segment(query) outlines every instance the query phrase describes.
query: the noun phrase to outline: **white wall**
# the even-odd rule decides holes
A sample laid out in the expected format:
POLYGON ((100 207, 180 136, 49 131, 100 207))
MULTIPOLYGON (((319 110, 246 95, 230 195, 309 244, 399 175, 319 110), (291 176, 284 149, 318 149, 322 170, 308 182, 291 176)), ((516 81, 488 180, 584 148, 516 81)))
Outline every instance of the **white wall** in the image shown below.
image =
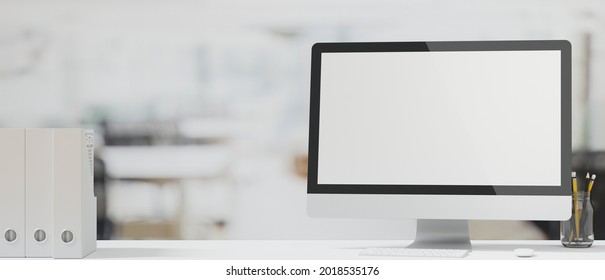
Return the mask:
MULTIPOLYGON (((605 120, 601 109, 605 103, 605 80, 599 78, 605 71, 605 5, 600 1, 342 1, 192 1, 188 0, 170 1, 2 1, 0 6, 0 46, 0 88, 5 106, 0 109, 0 122, 5 126, 38 126, 45 122, 76 122, 91 104, 127 104, 160 99, 168 95, 194 96, 201 93, 209 95, 221 93, 221 85, 208 85, 200 81, 200 62, 195 60, 201 49, 206 58, 222 53, 225 46, 231 47, 234 53, 247 53, 248 58, 266 50, 283 52, 279 59, 292 59, 282 68, 302 75, 294 80, 299 88, 284 86, 287 91, 301 99, 305 98, 308 73, 308 48, 313 42, 342 40, 365 41, 511 39, 568 39, 574 43, 574 147, 579 147, 585 143, 596 150, 605 148, 605 120), (584 89, 585 33, 592 33, 590 94, 592 134, 586 143, 582 138, 584 108, 581 97, 584 89), (21 75, 7 74, 24 65, 31 70, 21 75), (30 106, 28 110, 20 110, 25 106, 30 106)), ((201 63, 220 63, 209 58, 201 63)))

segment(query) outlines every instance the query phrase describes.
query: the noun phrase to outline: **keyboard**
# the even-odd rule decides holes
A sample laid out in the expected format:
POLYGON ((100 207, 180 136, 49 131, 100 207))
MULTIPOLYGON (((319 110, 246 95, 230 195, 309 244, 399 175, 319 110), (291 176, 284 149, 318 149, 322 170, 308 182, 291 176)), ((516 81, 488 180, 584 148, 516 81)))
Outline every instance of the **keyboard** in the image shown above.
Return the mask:
POLYGON ((459 249, 427 249, 405 248, 367 248, 360 252, 360 256, 388 256, 411 257, 429 257, 452 258, 462 258, 468 255, 469 250, 459 249))

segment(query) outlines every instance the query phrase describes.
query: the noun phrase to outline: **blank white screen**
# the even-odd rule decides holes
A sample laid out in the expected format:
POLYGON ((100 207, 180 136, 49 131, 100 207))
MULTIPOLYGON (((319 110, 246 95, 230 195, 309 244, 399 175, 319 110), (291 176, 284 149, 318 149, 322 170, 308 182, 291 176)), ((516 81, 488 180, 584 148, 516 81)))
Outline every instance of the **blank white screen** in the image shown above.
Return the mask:
POLYGON ((467 51, 463 52, 413 52, 323 53, 321 60, 318 184, 498 185, 513 186, 560 185, 561 151, 561 72, 560 51, 467 51))

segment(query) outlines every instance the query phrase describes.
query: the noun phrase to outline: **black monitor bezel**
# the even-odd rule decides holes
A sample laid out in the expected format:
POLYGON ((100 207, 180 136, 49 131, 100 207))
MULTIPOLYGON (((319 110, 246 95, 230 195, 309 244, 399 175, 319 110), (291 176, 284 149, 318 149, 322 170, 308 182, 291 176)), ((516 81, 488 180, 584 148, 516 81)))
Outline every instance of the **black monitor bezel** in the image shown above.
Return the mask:
POLYGON ((358 42, 336 43, 315 43, 312 48, 310 101, 308 163, 308 172, 307 193, 312 194, 392 194, 425 195, 529 195, 552 196, 571 196, 570 184, 571 174, 571 45, 569 41, 563 40, 542 40, 540 41, 493 41, 407 42, 358 42), (320 90, 321 68, 321 53, 370 52, 389 52, 472 51, 517 51, 545 50, 555 50, 561 52, 561 144, 562 149, 561 154, 562 163, 561 172, 561 178, 562 186, 509 186, 477 185, 400 185, 336 184, 317 184, 318 162, 320 90))

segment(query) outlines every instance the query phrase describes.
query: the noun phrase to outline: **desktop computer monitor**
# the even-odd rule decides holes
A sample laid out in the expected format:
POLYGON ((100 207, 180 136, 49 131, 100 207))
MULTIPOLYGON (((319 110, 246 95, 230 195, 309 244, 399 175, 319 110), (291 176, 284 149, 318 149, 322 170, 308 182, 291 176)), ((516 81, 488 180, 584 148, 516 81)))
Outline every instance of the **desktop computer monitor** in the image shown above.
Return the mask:
POLYGON ((313 217, 362 218, 399 218, 418 219, 416 240, 411 247, 430 248, 470 248, 467 220, 476 219, 502 220, 565 220, 571 216, 571 44, 567 41, 475 41, 466 42, 316 43, 312 50, 307 212, 313 217))

